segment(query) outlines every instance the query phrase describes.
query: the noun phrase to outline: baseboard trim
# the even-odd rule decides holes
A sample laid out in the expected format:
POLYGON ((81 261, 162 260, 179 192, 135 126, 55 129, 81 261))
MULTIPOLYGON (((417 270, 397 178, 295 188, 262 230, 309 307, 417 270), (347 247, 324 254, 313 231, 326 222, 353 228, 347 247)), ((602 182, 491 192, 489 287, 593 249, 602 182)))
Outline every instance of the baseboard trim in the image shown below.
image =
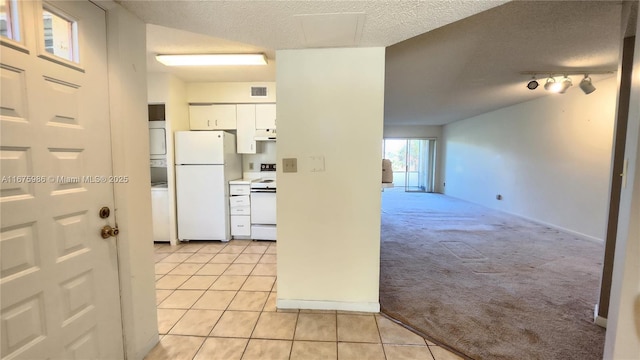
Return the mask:
POLYGON ((595 324, 601 327, 606 329, 607 327, 607 318, 602 317, 600 316, 596 316, 595 320, 595 324))
POLYGON ((539 219, 529 217, 525 215, 504 210, 500 208, 494 207, 488 204, 477 202, 464 198, 458 197, 444 193, 442 195, 461 200, 474 204, 486 207, 487 208, 505 213, 511 215, 551 228, 570 234, 588 241, 592 241, 600 243, 604 243, 604 239, 589 235, 573 230, 555 224, 549 223, 539 219))
POLYGON ((599 326, 603 328, 607 328, 607 318, 603 317, 598 315, 599 308, 599 304, 596 304, 594 310, 594 323, 599 326))
MULTIPOLYGON (((554 224, 543 221, 518 214, 506 212, 508 213, 522 218, 542 225, 547 226, 556 230, 562 231, 583 239, 586 240, 600 243, 604 243, 603 239, 589 235, 573 230, 554 224)), ((505 211, 498 209, 497 210, 505 212, 505 211)))
POLYGON ((348 311, 367 312, 376 313, 380 312, 380 306, 379 302, 351 302, 329 301, 301 300, 277 299, 276 303, 277 309, 296 309, 319 310, 333 310, 348 311))

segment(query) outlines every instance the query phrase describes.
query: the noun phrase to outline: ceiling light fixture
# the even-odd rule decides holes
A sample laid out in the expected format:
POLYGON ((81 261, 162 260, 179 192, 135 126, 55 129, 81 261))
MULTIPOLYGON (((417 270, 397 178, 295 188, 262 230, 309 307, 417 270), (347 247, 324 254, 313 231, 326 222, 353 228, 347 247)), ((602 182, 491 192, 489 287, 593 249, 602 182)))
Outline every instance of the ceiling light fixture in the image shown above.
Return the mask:
POLYGON ((591 79, 588 74, 585 74, 583 79, 580 83, 579 86, 581 89, 585 94, 589 94, 595 91, 596 89, 594 85, 592 83, 591 79))
POLYGON ((157 55, 156 60, 167 66, 232 66, 255 65, 267 65, 267 60, 265 54, 183 54, 181 55, 157 55))
POLYGON ((585 75, 579 85, 582 90, 585 94, 590 94, 596 89, 589 74, 611 74, 615 73, 615 70, 600 71, 593 71, 584 69, 582 70, 554 71, 527 71, 521 72, 521 74, 533 76, 526 85, 529 90, 535 90, 539 84, 536 78, 537 75, 542 74, 549 74, 544 85, 544 89, 548 91, 563 94, 573 85, 572 81, 569 75, 585 75), (564 77, 555 79, 554 74, 564 74, 564 77))
POLYGON ((544 86, 544 89, 548 91, 554 92, 558 92, 560 89, 560 85, 555 79, 551 74, 547 79, 544 86))
POLYGON ((531 80, 527 83, 527 88, 530 90, 535 90, 539 85, 538 81, 536 79, 535 75, 534 75, 531 80))
POLYGON ((566 74, 560 83, 559 81, 560 86, 559 87, 558 93, 563 94, 568 90, 568 88, 572 86, 572 81, 566 74))

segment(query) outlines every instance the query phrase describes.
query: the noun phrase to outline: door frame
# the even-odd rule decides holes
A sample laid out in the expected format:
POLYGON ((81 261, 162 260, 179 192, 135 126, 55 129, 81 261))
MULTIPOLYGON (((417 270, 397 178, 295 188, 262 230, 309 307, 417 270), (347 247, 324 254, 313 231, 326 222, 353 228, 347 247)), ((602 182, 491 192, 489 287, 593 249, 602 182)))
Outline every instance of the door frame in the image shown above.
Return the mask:
POLYGON ((148 145, 147 73, 146 68, 146 24, 113 0, 92 0, 93 3, 105 10, 107 25, 107 59, 109 91, 109 115, 111 127, 113 173, 130 177, 128 183, 114 184, 115 210, 118 217, 119 234, 117 240, 117 250, 120 291, 125 359, 142 359, 159 341, 157 322, 152 231, 150 176, 148 169, 149 150, 148 145))

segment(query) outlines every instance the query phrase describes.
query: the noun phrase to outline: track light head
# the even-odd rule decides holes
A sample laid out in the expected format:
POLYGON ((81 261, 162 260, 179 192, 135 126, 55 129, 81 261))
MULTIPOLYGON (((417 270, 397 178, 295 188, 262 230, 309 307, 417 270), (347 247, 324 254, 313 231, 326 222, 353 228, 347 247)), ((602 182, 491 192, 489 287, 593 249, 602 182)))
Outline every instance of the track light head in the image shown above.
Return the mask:
POLYGON ((591 79, 588 74, 585 74, 584 78, 583 79, 580 83, 579 85, 582 90, 585 94, 589 94, 595 91, 596 89, 594 85, 592 83, 591 79))
POLYGON ((548 91, 555 92, 559 92, 560 90, 560 83, 556 82, 556 80, 551 76, 549 76, 546 81, 545 86, 544 84, 544 89, 548 91))
POLYGON ((528 82, 527 87, 530 90, 535 90, 539 85, 538 81, 536 80, 535 76, 528 82))
POLYGON ((560 85, 560 87, 558 91, 557 92, 561 94, 564 94, 568 89, 570 87, 573 85, 571 79, 565 75, 564 79, 559 83, 560 85))

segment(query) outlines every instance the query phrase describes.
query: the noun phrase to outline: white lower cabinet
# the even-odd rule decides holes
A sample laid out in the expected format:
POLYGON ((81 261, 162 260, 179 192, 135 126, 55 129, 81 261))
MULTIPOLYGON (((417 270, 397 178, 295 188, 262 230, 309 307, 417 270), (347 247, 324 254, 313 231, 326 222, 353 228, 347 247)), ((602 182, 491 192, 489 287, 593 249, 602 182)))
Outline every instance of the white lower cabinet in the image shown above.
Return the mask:
POLYGON ((229 196, 231 234, 233 238, 251 238, 251 210, 249 193, 250 193, 250 184, 230 184, 230 198, 229 196))
POLYGON ((230 219, 231 227, 231 232, 232 236, 236 236, 249 237, 251 236, 251 231, 250 216, 246 215, 231 215, 230 219))

